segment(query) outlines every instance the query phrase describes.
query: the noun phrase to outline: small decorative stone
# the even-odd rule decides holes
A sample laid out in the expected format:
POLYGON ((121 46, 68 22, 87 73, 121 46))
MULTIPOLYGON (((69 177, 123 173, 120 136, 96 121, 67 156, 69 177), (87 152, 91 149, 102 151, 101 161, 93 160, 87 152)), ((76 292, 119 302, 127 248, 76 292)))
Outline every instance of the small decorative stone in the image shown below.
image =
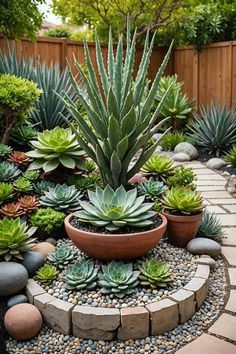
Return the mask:
POLYGON ((40 330, 42 326, 43 320, 42 322, 42 317, 39 310, 33 305, 29 304, 19 304, 10 308, 6 313, 4 319, 4 324, 6 329, 10 335, 14 338, 18 340, 22 340, 29 339, 35 336, 40 330))
POLYGON ((202 258, 197 261, 201 264, 204 264, 209 265, 210 269, 215 269, 217 265, 216 261, 210 257, 208 258, 202 258))
POLYGON ((28 274, 26 268, 22 265, 18 263, 14 262, 1 262, 0 271, 0 296, 7 296, 16 294, 22 290, 26 285, 28 280, 28 274))
POLYGON ((32 252, 33 251, 41 253, 44 257, 47 257, 49 253, 54 251, 55 249, 55 245, 54 247, 51 243, 45 242, 41 242, 37 244, 32 248, 32 252))
POLYGON ((188 242, 187 246, 187 250, 192 253, 195 254, 201 254, 199 255, 205 254, 214 257, 219 255, 221 251, 221 246, 215 241, 210 239, 198 237, 188 242))
POLYGON ((29 277, 33 277, 38 269, 45 263, 45 257, 40 252, 28 251, 30 252, 26 252, 23 257, 24 259, 22 263, 23 266, 27 269, 29 277))
POLYGON ((225 166, 226 166, 226 162, 222 159, 218 158, 213 158, 209 160, 208 160, 206 164, 207 167, 211 169, 219 169, 225 166))
POLYGON ((198 158, 198 152, 196 148, 191 144, 187 142, 181 142, 176 146, 174 150, 174 154, 180 153, 184 153, 188 155, 190 159, 190 160, 194 160, 198 158))
POLYGON ((190 156, 183 152, 181 152, 174 154, 173 157, 172 157, 174 161, 190 161, 190 156))
POLYGON ((45 242, 51 243, 52 245, 56 246, 57 242, 54 238, 50 237, 48 238, 47 238, 45 242))
POLYGON ((15 295, 11 297, 10 298, 7 303, 8 308, 9 307, 12 307, 18 304, 24 303, 28 303, 28 298, 23 294, 17 294, 19 295, 15 295))

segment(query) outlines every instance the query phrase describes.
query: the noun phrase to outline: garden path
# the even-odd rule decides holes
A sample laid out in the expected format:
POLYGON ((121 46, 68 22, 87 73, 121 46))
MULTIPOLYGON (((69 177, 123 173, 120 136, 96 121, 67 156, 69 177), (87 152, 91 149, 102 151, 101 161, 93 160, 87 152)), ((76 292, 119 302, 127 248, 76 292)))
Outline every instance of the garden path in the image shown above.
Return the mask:
POLYGON ((232 198, 230 194, 225 189, 225 187, 227 180, 222 176, 216 172, 209 169, 203 164, 196 161, 186 164, 194 170, 198 177, 197 184, 198 191, 200 191, 204 197, 207 208, 210 212, 215 212, 223 225, 226 237, 223 240, 222 253, 226 260, 228 269, 228 275, 230 290, 230 296, 223 312, 214 324, 209 328, 207 332, 202 335, 192 342, 182 348, 175 353, 180 354, 200 354, 204 353, 209 354, 236 354, 236 198, 232 198))

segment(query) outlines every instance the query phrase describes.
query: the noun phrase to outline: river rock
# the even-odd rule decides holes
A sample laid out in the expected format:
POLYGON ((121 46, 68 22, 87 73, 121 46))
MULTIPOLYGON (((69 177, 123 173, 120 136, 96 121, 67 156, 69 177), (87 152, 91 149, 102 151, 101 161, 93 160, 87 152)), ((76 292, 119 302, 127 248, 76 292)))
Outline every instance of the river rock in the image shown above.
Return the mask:
POLYGON ((28 274, 26 268, 22 265, 18 263, 14 262, 1 262, 0 265, 0 296, 7 296, 16 294, 22 290, 26 285, 28 280, 28 274))
POLYGON ((205 238, 198 237, 188 242, 187 247, 187 249, 190 253, 202 255, 208 255, 212 257, 214 257, 220 254, 221 250, 221 248, 220 244, 213 240, 205 238))
POLYGON ((33 277, 38 269, 42 266, 43 266, 45 262, 45 257, 39 252, 29 251, 25 253, 23 257, 24 259, 22 263, 23 266, 27 269, 29 277, 33 277))
POLYGON ((57 242, 57 240, 53 239, 55 238, 50 237, 45 240, 45 241, 53 245, 54 246, 56 246, 57 242))
POLYGON ((181 153, 177 153, 172 156, 174 157, 172 157, 174 161, 190 161, 190 156, 185 153, 179 152, 181 153))
POLYGON ((43 320, 42 322, 42 317, 39 310, 33 305, 29 304, 19 304, 10 308, 6 313, 4 319, 4 324, 6 329, 10 335, 14 338, 18 340, 24 340, 29 339, 33 337, 38 334, 42 326, 43 320))
POLYGON ((211 169, 219 169, 225 166, 226 166, 226 162, 222 159, 218 158, 211 158, 211 159, 207 161, 206 166, 211 169))
POLYGON ((54 247, 51 243, 45 242, 41 242, 37 244, 31 249, 32 251, 41 253, 44 257, 47 257, 49 253, 54 251, 55 249, 55 245, 54 247))
POLYGON ((191 144, 187 142, 182 142, 178 144, 177 145, 174 150, 174 154, 180 153, 184 153, 188 155, 191 161, 197 159, 199 154, 198 153, 197 149, 191 144))
POLYGON ((8 308, 9 307, 12 307, 18 304, 24 303, 28 303, 28 298, 23 294, 17 294, 19 295, 15 295, 11 297, 10 298, 7 303, 8 308))

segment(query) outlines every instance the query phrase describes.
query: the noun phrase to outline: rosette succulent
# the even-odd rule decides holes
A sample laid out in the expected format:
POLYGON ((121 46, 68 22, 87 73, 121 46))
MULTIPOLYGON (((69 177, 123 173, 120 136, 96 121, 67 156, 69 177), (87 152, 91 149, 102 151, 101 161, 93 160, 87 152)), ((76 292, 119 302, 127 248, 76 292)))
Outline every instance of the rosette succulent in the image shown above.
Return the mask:
POLYGON ((34 196, 26 195, 20 198, 19 197, 18 203, 23 211, 28 214, 36 210, 40 205, 39 200, 34 196))
POLYGON ((165 186, 163 182, 159 181, 155 181, 155 180, 150 179, 146 181, 139 184, 138 187, 138 193, 141 195, 145 195, 145 198, 148 199, 154 200, 161 196, 165 191, 167 187, 165 186))
POLYGON ((39 282, 49 283, 54 279, 55 279, 58 273, 58 271, 56 267, 50 264, 45 264, 44 266, 39 269, 36 273, 35 279, 41 281, 39 282))
POLYGON ((174 174, 174 170, 173 161, 172 159, 166 156, 165 156, 154 154, 154 155, 150 157, 148 161, 142 166, 142 171, 148 174, 152 175, 156 178, 161 179, 165 181, 167 177, 174 174))
POLYGON ((82 196, 82 194, 77 190, 75 186, 67 186, 66 184, 60 185, 58 184, 54 187, 49 187, 48 191, 44 191, 44 195, 41 196, 40 201, 41 205, 44 206, 54 208, 55 210, 67 212, 73 212, 79 209, 80 207, 79 201, 82 196))
POLYGON ((154 259, 156 258, 152 258, 144 261, 139 265, 139 269, 141 273, 139 277, 141 286, 142 285, 147 285, 153 287, 151 288, 161 287, 165 287, 167 283, 171 281, 171 272, 169 268, 161 261, 154 259))
POLYGON ((38 171, 32 171, 34 170, 30 171, 29 170, 25 171, 22 175, 23 178, 27 180, 32 182, 38 179, 40 175, 38 171))
POLYGON ((108 185, 104 190, 99 187, 97 187, 95 192, 88 191, 90 202, 80 201, 80 204, 83 210, 79 211, 73 214, 82 222, 89 223, 98 227, 104 227, 110 231, 115 231, 124 226, 141 227, 149 226, 154 222, 150 219, 157 213, 151 210, 153 203, 144 203, 145 196, 141 196, 137 197, 137 189, 133 189, 127 192, 122 185, 118 189, 114 190, 108 185))
POLYGON ((166 182, 169 186, 176 187, 187 187, 192 189, 193 190, 197 189, 196 188, 196 186, 194 182, 197 178, 197 177, 193 170, 190 168, 182 166, 178 166, 180 167, 175 168, 174 175, 169 177, 168 178, 166 182))
POLYGON ((8 157, 7 159, 8 161, 20 166, 20 165, 24 165, 28 163, 30 160, 30 159, 26 154, 25 152, 17 151, 13 151, 8 157))
POLYGON ((47 257, 49 261, 57 265, 67 265, 74 257, 76 253, 72 248, 68 247, 60 246, 62 247, 57 247, 53 252, 49 253, 48 257, 47 257))
POLYGON ((13 184, 15 190, 22 193, 26 193, 32 190, 33 188, 33 187, 30 181, 24 178, 25 177, 21 177, 17 179, 16 179, 13 184))
POLYGON ((0 143, 0 157, 4 157, 10 154, 13 150, 10 146, 3 144, 0 143))
POLYGON ((1 204, 5 201, 13 197, 14 193, 14 190, 12 184, 3 182, 0 182, 0 204, 1 204))
POLYGON ((63 279, 65 283, 65 288, 68 289, 85 289, 85 288, 90 290, 96 287, 97 283, 96 281, 97 277, 98 268, 95 268, 94 262, 92 261, 83 259, 83 260, 68 267, 68 269, 64 271, 64 275, 63 279))
POLYGON ((38 195, 43 195, 45 191, 48 191, 49 189, 49 187, 55 187, 55 183, 54 183, 50 181, 44 180, 40 180, 42 181, 39 181, 35 183, 34 184, 34 192, 38 195))
POLYGON ((19 218, 10 218, 4 217, 0 222, 0 257, 4 257, 6 261, 10 261, 12 258, 23 259, 22 253, 29 251, 34 245, 35 238, 31 238, 31 237, 37 229, 34 227, 28 228, 26 222, 22 222, 19 218))
POLYGON ((225 157, 225 161, 230 164, 234 166, 236 166, 236 145, 234 145, 228 152, 225 157))
POLYGON ((0 212, 3 215, 11 218, 15 218, 20 216, 24 214, 24 212, 21 208, 21 206, 17 203, 9 203, 1 207, 0 212))
POLYGON ((6 161, 4 161, 0 163, 0 182, 7 182, 16 178, 20 175, 21 171, 18 167, 11 163, 6 161))
POLYGON ((70 128, 64 128, 56 127, 52 130, 47 130, 38 133, 38 139, 31 141, 32 146, 35 147, 35 150, 30 151, 26 154, 31 158, 35 159, 29 167, 31 170, 43 168, 44 172, 50 172, 57 168, 60 164, 67 168, 74 169, 83 162, 84 151, 80 147, 76 139, 76 136, 72 132, 70 128))
POLYGON ((102 272, 99 276, 99 285, 103 287, 99 290, 104 294, 108 294, 112 293, 119 298, 121 298, 133 292, 135 287, 139 284, 138 278, 140 273, 139 271, 133 271, 133 267, 132 263, 124 264, 126 263, 111 261, 107 266, 103 265, 102 268, 102 272))

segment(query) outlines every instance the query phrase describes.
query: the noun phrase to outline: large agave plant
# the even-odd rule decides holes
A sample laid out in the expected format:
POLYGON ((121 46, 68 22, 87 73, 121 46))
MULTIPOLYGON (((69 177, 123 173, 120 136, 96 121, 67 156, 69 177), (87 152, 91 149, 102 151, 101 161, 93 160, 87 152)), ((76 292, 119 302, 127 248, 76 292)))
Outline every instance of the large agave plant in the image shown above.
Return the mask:
POLYGON ((64 276, 63 280, 65 281, 65 288, 68 289, 92 289, 96 287, 97 283, 96 281, 97 277, 98 268, 95 268, 94 263, 93 261, 83 259, 81 262, 73 264, 74 265, 69 266, 68 270, 64 271, 64 276))
POLYGON ((139 271, 133 271, 133 267, 132 263, 124 264, 126 263, 113 261, 106 266, 103 265, 102 268, 103 273, 99 275, 99 285, 102 286, 101 293, 108 294, 112 293, 117 297, 121 298, 133 292, 135 287, 139 284, 138 278, 140 273, 139 271))
POLYGON ((90 202, 80 201, 80 204, 83 210, 73 213, 80 221, 94 225, 98 227, 104 227, 110 231, 115 231, 120 228, 128 225, 134 227, 145 227, 150 225, 154 222, 150 220, 156 213, 151 210, 153 203, 144 203, 145 196, 141 196, 137 197, 137 189, 133 189, 127 192, 122 185, 118 189, 114 190, 108 185, 104 190, 99 187, 97 187, 95 192, 91 191, 88 191, 90 202))
POLYGON ((167 283, 171 281, 171 272, 169 268, 161 261, 156 260, 155 258, 151 258, 144 261, 140 263, 139 269, 141 273, 139 277, 141 281, 140 284, 143 285, 149 285, 153 288, 166 286, 166 282, 167 283))
POLYGON ((34 239, 31 238, 37 228, 33 227, 29 229, 25 222, 23 222, 18 218, 14 219, 5 217, 4 219, 0 220, 0 257, 4 257, 6 261, 10 261, 12 258, 23 259, 22 253, 26 252, 32 248, 34 244, 34 239))
POLYGON ((0 52, 0 73, 3 74, 12 74, 16 76, 25 78, 30 79, 32 78, 33 70, 33 58, 28 58, 30 59, 25 60, 22 54, 18 57, 17 56, 16 48, 11 49, 9 45, 8 45, 6 50, 4 53, 1 49, 0 52))
POLYGON ((94 67, 92 63, 87 42, 84 42, 85 60, 88 70, 88 75, 85 74, 80 64, 75 60, 76 67, 86 90, 82 91, 71 71, 71 82, 84 109, 88 118, 84 117, 77 108, 77 104, 67 95, 61 98, 70 113, 76 120, 81 133, 76 132, 78 141, 81 146, 90 158, 96 162, 100 171, 104 184, 116 188, 121 185, 126 185, 129 179, 133 176, 155 151, 158 141, 150 147, 148 143, 150 139, 158 130, 165 120, 156 125, 156 121, 165 100, 168 90, 152 115, 150 113, 159 82, 167 64, 172 49, 171 45, 155 78, 148 90, 146 83, 151 53, 155 39, 154 35, 149 46, 149 32, 146 37, 143 54, 136 77, 132 81, 135 58, 136 30, 131 41, 129 23, 128 21, 126 45, 125 52, 123 48, 123 35, 120 36, 117 47, 116 56, 114 56, 112 35, 110 30, 108 49, 108 65, 104 64, 100 43, 96 36, 96 56, 98 68, 102 84, 102 91, 100 90, 94 67), (130 163, 139 149, 141 153, 131 168, 130 163))
POLYGON ((0 163, 0 182, 7 182, 14 179, 19 176, 20 173, 21 175, 21 171, 18 167, 11 163, 6 161, 4 161, 0 163))
POLYGON ((75 186, 67 186, 66 184, 60 185, 58 184, 54 187, 49 187, 48 190, 43 193, 45 194, 41 196, 40 201, 41 205, 44 206, 54 208, 55 210, 69 212, 73 212, 79 209, 80 207, 79 200, 82 196, 80 192, 77 190, 75 186))
POLYGON ((190 123, 189 128, 192 136, 195 138, 198 145, 201 146, 211 153, 218 155, 223 152, 225 152, 234 144, 236 144, 236 113, 233 107, 229 110, 228 110, 225 105, 222 109, 219 102, 215 108, 213 101, 208 109, 206 109, 202 106, 200 109, 200 115, 194 113, 195 120, 190 123))
POLYGON ((35 159, 29 167, 29 169, 36 169, 43 168, 44 172, 50 172, 58 167, 60 164, 67 168, 73 169, 80 163, 82 163, 82 156, 84 155, 84 151, 82 151, 76 140, 76 136, 72 132, 70 128, 63 128, 57 127, 52 130, 46 130, 41 133, 38 133, 38 139, 30 142, 36 150, 29 151, 27 155, 35 159))

